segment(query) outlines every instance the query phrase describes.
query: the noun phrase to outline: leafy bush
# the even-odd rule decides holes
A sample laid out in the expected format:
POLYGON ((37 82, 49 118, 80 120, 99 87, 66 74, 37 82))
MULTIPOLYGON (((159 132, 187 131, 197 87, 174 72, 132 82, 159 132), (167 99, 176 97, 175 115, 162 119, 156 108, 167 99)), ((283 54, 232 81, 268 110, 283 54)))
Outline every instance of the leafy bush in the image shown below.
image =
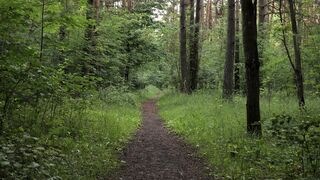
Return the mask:
POLYGON ((44 179, 50 177, 54 179, 61 179, 61 176, 51 176, 58 173, 55 171, 55 167, 59 165, 66 165, 65 154, 63 154, 61 150, 52 146, 51 147, 40 141, 39 138, 33 137, 23 132, 23 128, 19 128, 19 133, 12 136, 8 136, 0 139, 1 146, 0 151, 0 177, 8 179, 44 179))
POLYGON ((296 119, 290 116, 291 115, 282 114, 271 118, 271 125, 268 129, 268 134, 272 135, 273 138, 277 138, 278 146, 295 146, 298 154, 301 167, 301 172, 304 177, 309 177, 307 176, 316 177, 320 172, 320 116, 318 115, 314 116, 304 115, 296 119))

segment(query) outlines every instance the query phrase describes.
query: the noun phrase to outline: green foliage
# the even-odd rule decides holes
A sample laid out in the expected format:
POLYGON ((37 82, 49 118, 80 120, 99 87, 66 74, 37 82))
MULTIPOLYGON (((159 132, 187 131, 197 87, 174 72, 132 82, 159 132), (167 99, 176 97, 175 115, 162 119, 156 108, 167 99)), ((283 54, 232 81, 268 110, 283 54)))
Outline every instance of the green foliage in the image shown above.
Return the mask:
POLYGON ((98 176, 108 172, 117 166, 117 161, 114 156, 116 151, 121 149, 139 123, 139 106, 141 95, 131 91, 142 87, 137 80, 139 74, 134 72, 145 64, 160 58, 161 52, 156 42, 150 41, 156 34, 155 30, 157 23, 153 21, 151 8, 156 5, 141 6, 132 13, 118 8, 100 11, 98 19, 92 19, 93 7, 89 6, 85 0, 77 1, 72 0, 64 1, 58 1, 44 0, 44 13, 42 25, 42 1, 28 1, 24 0, 10 1, 0 0, 0 123, 0 140, 1 144, 0 153, 0 178, 11 179, 94 179, 98 176), (43 37, 43 51, 40 52, 40 41, 43 37), (43 27, 44 37, 40 36, 43 27), (128 75, 124 72, 128 70, 128 75))
MULTIPOLYGON (((174 7, 168 7, 167 1, 150 1, 146 3, 138 3, 130 12, 124 8, 100 8, 98 14, 88 1, 18 0, 10 1, 0 0, 0 144, 0 178, 15 179, 95 179, 103 173, 108 173, 118 165, 114 155, 124 144, 139 124, 139 103, 143 100, 160 96, 166 92, 165 88, 179 88, 179 19, 174 7), (168 9, 161 22, 155 21, 154 9, 168 9), (42 2, 44 2, 44 13, 42 25, 42 2), (41 38, 44 43, 42 53, 40 46, 41 38), (42 28, 44 33, 41 37, 42 28)), ((245 117, 244 98, 237 96, 232 104, 222 101, 219 97, 203 92, 188 97, 184 95, 170 95, 163 98, 160 103, 162 114, 167 121, 167 125, 186 137, 190 142, 199 147, 202 152, 216 168, 218 174, 227 178, 313 178, 319 171, 319 111, 316 109, 320 90, 319 57, 319 27, 311 21, 300 27, 302 56, 306 93, 311 96, 307 99, 307 112, 298 113, 295 100, 291 97, 295 92, 293 73, 281 41, 282 29, 288 38, 289 50, 292 55, 292 43, 289 22, 283 28, 276 14, 264 31, 265 35, 263 42, 261 91, 264 96, 262 106, 263 127, 265 136, 261 139, 249 138, 245 133, 245 117)), ((220 89, 222 81, 226 34, 226 17, 218 17, 213 29, 203 27, 199 81, 199 89, 220 89)), ((313 1, 309 0, 303 3, 302 11, 297 15, 308 19, 308 12, 313 10, 313 1)), ((241 88, 244 92, 244 64, 240 62, 241 88)), ((243 54, 240 48, 241 60, 243 62, 243 54)))
POLYGON ((319 170, 320 162, 320 126, 320 116, 318 115, 314 116, 302 115, 298 120, 288 115, 282 114, 271 118, 271 125, 267 130, 270 135, 278 140, 276 145, 280 147, 285 146, 293 146, 297 151, 300 160, 299 164, 301 169, 300 169, 302 176, 307 177, 311 177, 315 176, 320 173, 320 168, 319 170))
POLYGON ((157 98, 161 96, 161 94, 162 96, 164 92, 159 89, 156 87, 152 85, 147 86, 145 89, 144 89, 139 92, 139 94, 142 100, 145 100, 153 98, 157 98))
MULTIPOLYGON (((115 155, 127 141, 138 126, 140 122, 140 115, 138 107, 125 102, 120 105, 107 103, 100 100, 90 99, 91 105, 83 101, 66 101, 63 106, 56 109, 53 119, 46 118, 44 122, 34 122, 31 128, 21 127, 5 132, 5 136, 1 136, 0 141, 2 145, 0 151, 0 162, 1 166, 0 175, 1 178, 25 179, 46 179, 50 178, 57 179, 94 179, 99 176, 103 176, 119 165, 115 155), (40 130, 45 132, 37 132, 40 130)), ((33 114, 24 114, 26 118, 32 118, 33 114)), ((51 116, 49 112, 42 116, 51 116)), ((20 125, 24 125, 28 123, 20 123, 20 125)))
POLYGON ((307 111, 299 113, 295 98, 278 95, 270 99, 263 97, 261 102, 263 134, 263 138, 250 137, 246 133, 245 98, 238 96, 235 97, 233 102, 226 102, 219 97, 219 92, 199 92, 190 96, 186 95, 172 94, 165 95, 161 98, 159 103, 161 116, 164 118, 167 126, 185 138, 189 142, 198 148, 200 154, 207 158, 213 169, 215 176, 230 179, 276 179, 280 178, 289 179, 305 178, 310 179, 316 178, 319 171, 319 147, 320 143, 319 138, 319 109, 315 108, 319 101, 317 98, 307 99, 307 111))
POLYGON ((62 164, 66 165, 65 158, 65 154, 62 153, 60 149, 53 147, 48 146, 40 141, 39 138, 33 137, 24 132, 23 128, 19 128, 17 134, 15 136, 3 138, 0 139, 1 144, 0 155, 0 177, 10 179, 24 179, 33 178, 42 179, 50 177, 58 179, 62 177, 56 176, 51 176, 50 169, 54 169, 57 165, 62 164))

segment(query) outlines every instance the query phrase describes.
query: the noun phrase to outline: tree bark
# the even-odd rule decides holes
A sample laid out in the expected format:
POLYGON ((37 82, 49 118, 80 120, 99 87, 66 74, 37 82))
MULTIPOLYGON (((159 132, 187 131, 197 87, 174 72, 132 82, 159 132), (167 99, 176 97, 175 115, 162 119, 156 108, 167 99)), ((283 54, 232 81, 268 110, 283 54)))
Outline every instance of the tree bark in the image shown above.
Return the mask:
MULTIPOLYGON (((97 35, 96 30, 96 25, 92 25, 91 23, 87 25, 85 32, 85 39, 87 42, 87 44, 85 48, 84 49, 85 52, 90 55, 94 55, 96 51, 96 43, 97 45, 96 38, 97 35)), ((88 21, 94 20, 96 22, 98 21, 99 15, 99 1, 101 0, 87 0, 88 7, 87 11, 86 18, 88 21)), ((86 61, 83 61, 83 65, 82 70, 83 74, 85 75, 89 74, 89 66, 90 62, 86 61)))
POLYGON ((228 0, 228 16, 227 35, 227 43, 226 56, 224 70, 223 94, 224 98, 228 99, 232 98, 234 82, 233 83, 234 69, 234 60, 235 40, 235 0, 228 0))
POLYGON ((268 18, 267 19, 268 15, 268 1, 266 0, 259 0, 259 16, 258 23, 259 21, 259 26, 262 25, 266 22, 267 22, 268 18))
MULTIPOLYGON (((59 39, 60 43, 63 43, 67 36, 67 28, 65 24, 62 24, 59 29, 59 39)), ((61 49, 60 48, 57 60, 55 60, 54 59, 53 64, 57 65, 62 62, 63 62, 64 51, 65 50, 61 49)), ((60 2, 64 4, 64 9, 61 14, 61 17, 64 17, 68 12, 68 0, 63 0, 60 2)))
POLYGON ((240 63, 240 27, 240 6, 239 4, 240 0, 236 0, 236 5, 235 16, 236 20, 235 25, 236 26, 235 29, 236 33, 235 34, 235 63, 234 80, 234 86, 235 92, 239 92, 240 88, 240 71, 239 67, 240 63))
POLYGON ((186 11, 185 6, 186 8, 186 4, 185 0, 180 0, 180 63, 181 75, 180 88, 181 92, 185 93, 189 93, 189 89, 188 66, 187 58, 186 39, 186 35, 187 37, 186 30, 186 11))
POLYGON ((294 52, 295 58, 295 74, 296 78, 297 94, 298 98, 299 106, 302 107, 305 105, 304 92, 303 78, 302 71, 300 45, 300 37, 297 25, 295 9, 294 8, 294 1, 292 0, 288 0, 291 23, 293 35, 294 52))
POLYGON ((212 29, 213 25, 213 21, 212 6, 212 0, 209 0, 208 3, 208 28, 211 29, 212 29))
POLYGON ((260 101, 259 97, 260 93, 259 88, 260 88, 259 77, 259 67, 260 65, 258 53, 257 34, 257 25, 256 21, 257 15, 256 11, 257 5, 257 0, 250 1, 248 0, 241 0, 242 12, 243 36, 243 40, 245 60, 246 75, 247 97, 247 101, 246 105, 247 113, 247 133, 260 136, 262 132, 261 133, 260 114, 260 105, 259 101, 260 101))
POLYGON ((193 38, 191 42, 192 44, 190 50, 190 87, 191 91, 193 91, 197 89, 198 81, 199 60, 199 50, 200 28, 200 15, 201 17, 200 11, 201 13, 202 0, 197 0, 196 3, 196 14, 194 26, 194 34, 193 38))
MULTIPOLYGON (((260 66, 262 66, 264 62, 265 57, 264 53, 266 40, 267 40, 267 28, 266 24, 268 20, 268 1, 266 0, 259 0, 258 4, 259 8, 258 11, 259 9, 258 23, 259 23, 258 27, 259 31, 259 52, 260 66)), ((259 78, 262 79, 262 77, 259 78)), ((261 84, 261 81, 260 82, 261 84)))
POLYGON ((44 39, 44 21, 45 5, 45 0, 42 0, 42 4, 41 19, 41 35, 40 39, 41 37, 40 42, 40 55, 39 57, 40 61, 41 61, 43 57, 43 53, 44 39))

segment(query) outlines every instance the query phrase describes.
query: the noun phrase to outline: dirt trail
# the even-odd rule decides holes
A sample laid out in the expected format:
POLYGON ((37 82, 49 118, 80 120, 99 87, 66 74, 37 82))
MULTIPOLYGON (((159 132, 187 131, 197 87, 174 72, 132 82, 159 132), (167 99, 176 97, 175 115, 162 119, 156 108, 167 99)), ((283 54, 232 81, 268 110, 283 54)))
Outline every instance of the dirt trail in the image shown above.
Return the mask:
POLYGON ((134 180, 172 180, 181 179, 186 180, 193 179, 197 180, 202 179, 213 179, 207 175, 209 170, 200 159, 196 158, 196 153, 194 149, 185 143, 178 137, 171 133, 166 129, 157 113, 155 102, 155 100, 150 100, 142 104, 143 118, 142 126, 138 131, 134 139, 123 152, 121 159, 124 163, 120 170, 112 177, 108 177, 107 179, 134 180))

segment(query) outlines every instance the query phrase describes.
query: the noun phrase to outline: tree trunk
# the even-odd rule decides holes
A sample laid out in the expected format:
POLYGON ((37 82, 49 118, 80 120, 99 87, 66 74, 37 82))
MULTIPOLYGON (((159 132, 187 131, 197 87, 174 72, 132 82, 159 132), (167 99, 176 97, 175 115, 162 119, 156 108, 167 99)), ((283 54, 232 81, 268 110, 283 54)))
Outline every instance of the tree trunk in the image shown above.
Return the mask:
MULTIPOLYGON (((65 24, 62 24, 59 29, 59 40, 62 44, 63 43, 67 36, 67 28, 65 24)), ((58 58, 57 58, 58 60, 53 61, 53 64, 57 65, 62 62, 63 62, 64 50, 62 49, 59 50, 58 58)), ((61 14, 61 17, 65 16, 65 15, 68 11, 68 0, 63 0, 65 1, 64 4, 64 9, 61 14)), ((63 3, 63 1, 60 2, 63 3)))
POLYGON ((260 94, 259 87, 260 89, 259 76, 259 66, 260 66, 258 53, 257 36, 257 28, 256 17, 257 15, 256 10, 257 4, 257 0, 250 1, 246 0, 241 0, 242 12, 243 36, 243 40, 245 60, 246 75, 247 97, 247 101, 246 105, 247 113, 247 132, 250 134, 261 135, 260 112, 259 96, 260 94))
POLYGON ((240 0, 236 0, 236 6, 235 15, 236 19, 235 28, 236 33, 235 34, 235 63, 234 80, 234 86, 235 92, 239 92, 240 88, 240 71, 239 67, 240 63, 240 28, 240 6, 239 4, 240 0))
MULTIPOLYGON (((87 44, 85 48, 84 49, 85 52, 90 55, 94 55, 96 48, 95 48, 97 43, 96 40, 96 35, 97 37, 96 30, 96 25, 92 25, 91 23, 86 27, 85 34, 85 39, 87 42, 87 44)), ((87 3, 88 3, 88 7, 86 17, 87 21, 95 20, 96 23, 98 21, 99 9, 99 2, 97 2, 101 0, 88 0, 87 3)), ((83 61, 83 65, 82 70, 83 74, 86 75, 90 72, 89 67, 90 62, 83 61)))
POLYGON ((224 73, 223 92, 223 97, 227 99, 233 98, 232 97, 233 92, 233 88, 234 64, 234 59, 235 39, 235 0, 228 0, 228 16, 227 35, 227 46, 225 64, 224 69, 224 73))
POLYGON ((195 37, 195 19, 194 0, 190 0, 189 3, 190 3, 189 7, 190 11, 189 10, 190 15, 189 20, 190 24, 189 25, 189 58, 189 68, 190 72, 189 76, 190 80, 190 89, 192 85, 192 80, 191 82, 192 76, 192 64, 194 60, 195 54, 195 49, 194 45, 195 37))
POLYGON ((185 0, 180 0, 180 55, 181 77, 180 88, 181 92, 186 93, 190 92, 189 91, 188 65, 187 58, 186 39, 187 34, 186 33, 186 11, 185 6, 186 8, 186 4, 185 0))
POLYGON ((200 15, 202 3, 202 0, 197 0, 196 3, 196 14, 194 26, 194 34, 193 38, 191 42, 192 44, 190 48, 190 80, 191 84, 190 87, 191 91, 193 91, 197 89, 198 79, 199 61, 199 48, 200 30, 200 15))
MULTIPOLYGON (((259 0, 259 9, 258 23, 259 23, 258 27, 259 33, 258 32, 259 42, 259 52, 260 66, 263 66, 264 61, 265 57, 264 53, 265 45, 267 38, 267 26, 266 26, 268 14, 268 1, 266 0, 259 0)), ((263 78, 261 74, 260 79, 262 79, 263 78)), ((259 82, 262 83, 262 81, 259 82)))
POLYGON ((212 0, 209 0, 208 3, 208 28, 211 29, 212 29, 213 25, 213 21, 212 6, 212 0))
POLYGON ((44 39, 44 21, 45 5, 45 0, 42 0, 42 4, 41 19, 41 30, 40 45, 40 54, 39 58, 40 60, 41 61, 43 57, 43 53, 44 39))
POLYGON ((263 25, 266 21, 267 23, 268 17, 267 19, 268 15, 268 1, 266 0, 259 0, 259 16, 258 23, 259 21, 259 26, 263 25))
POLYGON ((303 80, 301 60, 300 43, 300 38, 297 25, 296 19, 296 15, 294 7, 294 1, 292 0, 288 0, 289 4, 289 9, 291 21, 293 36, 294 51, 295 57, 295 74, 296 78, 297 94, 298 98, 299 106, 302 107, 305 105, 304 92, 303 80))
POLYGON ((127 7, 128 11, 132 11, 133 5, 132 1, 131 0, 127 0, 127 7))

